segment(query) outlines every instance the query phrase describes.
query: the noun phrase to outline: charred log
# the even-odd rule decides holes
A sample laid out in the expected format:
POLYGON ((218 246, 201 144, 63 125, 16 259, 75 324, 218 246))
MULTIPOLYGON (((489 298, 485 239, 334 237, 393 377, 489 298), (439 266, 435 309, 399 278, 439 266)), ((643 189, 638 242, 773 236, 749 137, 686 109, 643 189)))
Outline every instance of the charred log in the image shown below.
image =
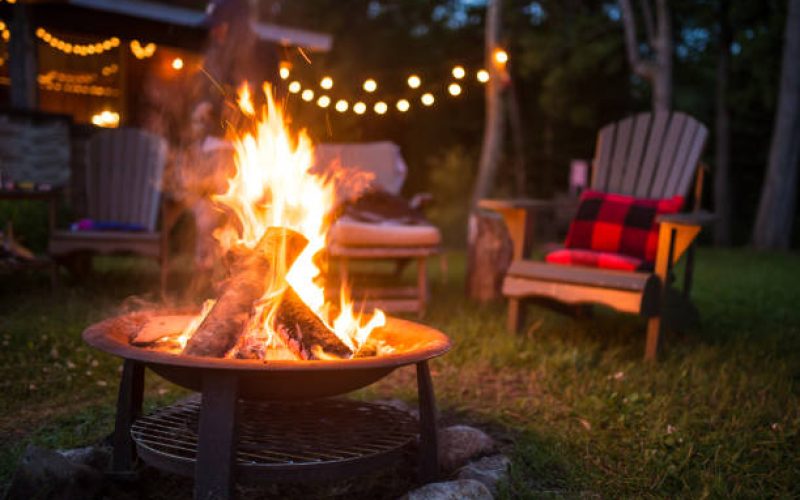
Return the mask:
POLYGON ((269 277, 274 275, 274 270, 279 259, 283 258, 282 251, 285 247, 285 264, 287 269, 300 254, 307 243, 305 237, 298 233, 284 228, 270 227, 266 232, 254 250, 241 253, 235 256, 231 269, 231 275, 224 285, 224 289, 213 308, 187 344, 183 353, 198 356, 222 357, 236 345, 253 310, 254 303, 265 293, 269 277))
POLYGON ((285 291, 277 310, 274 327, 288 349, 296 356, 301 359, 321 359, 322 353, 341 358, 351 358, 354 354, 352 350, 339 339, 317 316, 301 299, 290 285, 285 291))

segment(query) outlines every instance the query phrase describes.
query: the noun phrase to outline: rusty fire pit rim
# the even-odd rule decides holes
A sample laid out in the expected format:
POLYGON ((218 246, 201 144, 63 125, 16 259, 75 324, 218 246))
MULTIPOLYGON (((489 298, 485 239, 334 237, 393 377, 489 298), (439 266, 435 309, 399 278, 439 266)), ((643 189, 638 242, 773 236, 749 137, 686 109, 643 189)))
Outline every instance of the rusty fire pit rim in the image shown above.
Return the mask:
POLYGON ((423 324, 386 315, 387 322, 385 328, 391 330, 424 330, 428 338, 425 347, 404 352, 364 358, 329 360, 273 360, 269 361, 240 359, 218 358, 167 353, 134 346, 109 333, 114 322, 120 319, 123 315, 110 318, 91 325, 84 330, 81 338, 89 345, 110 354, 148 364, 180 366, 193 368, 250 371, 321 371, 386 368, 398 367, 438 357, 449 351, 453 344, 448 336, 436 329, 423 324))

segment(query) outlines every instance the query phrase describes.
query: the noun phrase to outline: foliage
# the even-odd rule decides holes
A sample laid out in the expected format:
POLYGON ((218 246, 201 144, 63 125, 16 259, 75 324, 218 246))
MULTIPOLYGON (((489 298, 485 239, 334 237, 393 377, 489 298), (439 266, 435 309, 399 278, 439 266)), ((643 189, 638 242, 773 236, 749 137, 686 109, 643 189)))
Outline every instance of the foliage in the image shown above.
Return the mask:
POLYGON ((467 215, 469 208, 469 196, 474 176, 475 161, 474 154, 469 154, 463 147, 457 146, 444 151, 439 155, 429 159, 427 169, 429 174, 428 185, 434 199, 431 207, 426 210, 426 215, 436 226, 440 228, 446 245, 450 247, 460 248, 465 246, 466 238, 467 215))
MULTIPOLYGON (((425 321, 447 332, 456 342, 452 351, 432 364, 438 402, 446 422, 475 423, 496 436, 513 460, 511 480, 501 488, 502 498, 595 496, 608 497, 791 497, 799 495, 796 479, 800 473, 800 309, 800 291, 795 278, 800 272, 800 256, 702 249, 699 253, 694 293, 703 318, 702 324, 681 336, 668 335, 663 359, 653 367, 642 362, 644 321, 598 308, 593 318, 572 318, 533 305, 526 333, 516 336, 505 333, 503 304, 480 307, 463 299, 463 254, 450 254, 450 279, 444 284, 434 266, 432 305, 425 321)), ((84 346, 78 335, 88 324, 120 311, 125 296, 157 290, 157 268, 145 260, 100 260, 97 273, 81 288, 64 288, 53 297, 46 293, 46 275, 2 282, 0 307, 0 365, 2 372, 0 398, 0 484, 6 484, 25 443, 34 442, 51 447, 80 446, 100 439, 111 431, 120 361, 84 346)), ((361 393, 362 397, 399 397, 414 401, 414 369, 402 369, 361 393)), ((148 372, 146 402, 151 407, 182 397, 183 392, 148 372)))

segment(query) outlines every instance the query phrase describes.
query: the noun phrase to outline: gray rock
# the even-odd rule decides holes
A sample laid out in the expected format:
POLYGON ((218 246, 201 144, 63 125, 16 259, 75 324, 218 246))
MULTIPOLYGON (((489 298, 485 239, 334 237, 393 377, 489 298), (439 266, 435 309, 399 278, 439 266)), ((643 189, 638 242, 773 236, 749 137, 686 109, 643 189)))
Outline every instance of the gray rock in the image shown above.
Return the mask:
POLYGON ((469 479, 435 483, 428 484, 410 492, 401 500, 492 500, 493 496, 487 487, 478 481, 469 479))
POLYGON ((445 471, 450 472, 465 464, 474 458, 491 453, 495 449, 495 444, 492 438, 482 431, 473 427, 461 425, 440 429, 438 436, 439 446, 439 457, 441 466, 445 471))
POLYGON ((373 401, 374 404, 376 404, 390 407, 403 412, 410 414, 414 418, 418 420, 419 418, 419 413, 417 409, 412 407, 404 401, 399 399, 382 399, 373 401))
POLYGON ((89 466, 72 462, 57 452, 29 445, 25 451, 15 472, 10 485, 6 494, 6 499, 18 499, 41 498, 60 500, 92 499, 98 496, 103 486, 103 474, 89 466))
POLYGON ((493 494, 497 494, 497 484, 501 481, 506 479, 508 475, 508 471, 511 461, 507 456, 500 454, 482 458, 474 462, 469 463, 457 471, 456 477, 459 479, 471 479, 479 481, 485 485, 493 494))
POLYGON ((88 447, 60 450, 56 451, 71 462, 77 464, 85 465, 101 471, 107 469, 111 459, 112 452, 111 448, 102 446, 86 446, 88 447))

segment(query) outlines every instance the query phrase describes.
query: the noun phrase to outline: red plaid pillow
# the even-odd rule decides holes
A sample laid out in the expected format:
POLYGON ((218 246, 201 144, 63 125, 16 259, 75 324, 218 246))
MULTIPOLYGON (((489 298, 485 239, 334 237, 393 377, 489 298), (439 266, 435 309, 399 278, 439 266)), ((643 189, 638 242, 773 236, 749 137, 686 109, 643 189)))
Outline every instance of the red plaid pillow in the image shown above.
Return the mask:
POLYGON ((654 263, 658 242, 658 225, 655 221, 656 215, 675 213, 679 211, 683 204, 683 196, 677 196, 667 199, 645 199, 624 195, 587 190, 582 193, 577 214, 570 226, 565 243, 565 248, 591 250, 621 254, 643 260, 647 264, 654 263))
POLYGON ((601 252, 592 250, 576 249, 560 249, 548 253, 545 257, 546 262, 555 264, 584 266, 629 271, 634 271, 646 269, 646 264, 640 259, 617 253, 601 252))

